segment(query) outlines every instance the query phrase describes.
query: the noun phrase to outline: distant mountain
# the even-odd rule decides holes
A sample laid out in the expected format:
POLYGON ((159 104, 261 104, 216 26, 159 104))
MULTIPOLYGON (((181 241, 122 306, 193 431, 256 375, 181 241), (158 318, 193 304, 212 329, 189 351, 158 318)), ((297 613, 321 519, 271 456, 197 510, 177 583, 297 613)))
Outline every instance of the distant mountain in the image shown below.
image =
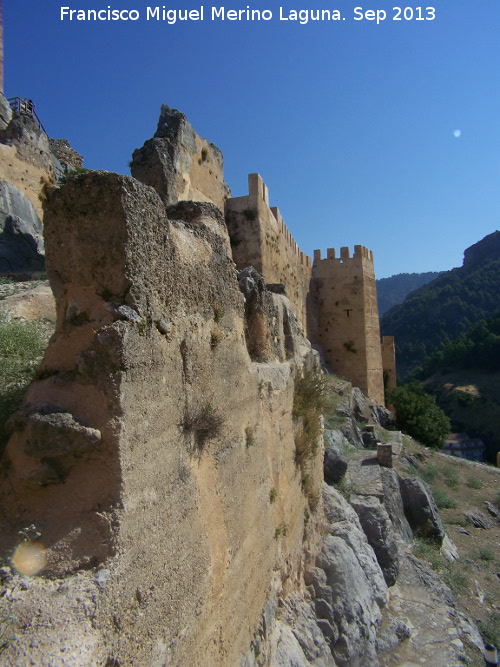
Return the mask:
POLYGON ((500 232, 496 231, 464 251, 464 266, 441 274, 434 280, 408 295, 403 303, 392 307, 381 319, 381 335, 394 335, 396 339, 396 357, 398 374, 403 380, 418 367, 423 365, 425 358, 431 355, 437 347, 447 339, 453 340, 470 328, 473 323, 492 316, 499 306, 500 300, 500 232))
POLYGON ((380 318, 393 306, 402 303, 409 293, 433 280, 439 276, 441 272, 428 272, 424 273, 402 273, 386 278, 380 279, 376 281, 378 308, 380 318))

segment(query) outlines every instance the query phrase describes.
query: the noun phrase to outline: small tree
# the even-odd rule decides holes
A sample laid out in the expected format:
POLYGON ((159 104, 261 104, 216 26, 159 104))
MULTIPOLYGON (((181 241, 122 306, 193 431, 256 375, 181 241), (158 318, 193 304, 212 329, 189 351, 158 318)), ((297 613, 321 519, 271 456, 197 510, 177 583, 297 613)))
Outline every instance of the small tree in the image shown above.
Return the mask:
POLYGON ((422 443, 434 448, 439 448, 444 444, 444 440, 450 431, 450 421, 443 411, 436 403, 436 399, 425 391, 422 386, 414 382, 394 389, 390 392, 390 401, 395 408, 397 425, 402 430, 422 443))

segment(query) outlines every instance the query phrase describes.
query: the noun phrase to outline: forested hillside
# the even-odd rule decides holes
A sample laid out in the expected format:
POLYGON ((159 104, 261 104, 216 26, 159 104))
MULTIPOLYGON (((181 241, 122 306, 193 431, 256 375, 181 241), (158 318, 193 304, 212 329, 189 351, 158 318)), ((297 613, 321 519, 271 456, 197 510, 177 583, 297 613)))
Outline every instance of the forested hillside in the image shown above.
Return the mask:
POLYGON ((500 372, 500 309, 492 318, 481 320, 470 328, 467 332, 460 334, 458 338, 452 341, 447 339, 436 348, 432 355, 425 360, 422 368, 417 374, 420 379, 424 379, 438 372, 442 374, 463 369, 486 370, 492 372, 500 372))
POLYGON ((428 283, 438 277, 441 272, 428 272, 424 273, 402 273, 385 278, 376 281, 379 316, 381 317, 393 306, 402 303, 410 292, 428 283))
POLYGON ((425 359, 433 354, 437 347, 447 339, 452 340, 465 333, 479 320, 491 317, 498 309, 500 301, 500 232, 496 231, 466 250, 463 266, 444 273, 431 282, 416 290, 408 296, 403 304, 391 308, 381 320, 381 335, 394 335, 396 339, 396 350, 398 374, 403 380, 413 371, 424 364, 425 359))

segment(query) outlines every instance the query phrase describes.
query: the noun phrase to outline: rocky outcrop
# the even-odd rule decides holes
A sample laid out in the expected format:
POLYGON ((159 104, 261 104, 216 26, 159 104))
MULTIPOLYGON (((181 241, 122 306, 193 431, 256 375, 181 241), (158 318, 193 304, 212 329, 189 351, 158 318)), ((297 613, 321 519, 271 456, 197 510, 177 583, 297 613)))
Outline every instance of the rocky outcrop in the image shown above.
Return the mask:
POLYGON ((415 532, 425 538, 432 538, 440 544, 443 555, 450 561, 456 560, 459 556, 456 547, 445 531, 439 512, 431 492, 427 484, 418 478, 400 478, 400 488, 406 517, 415 532))
POLYGON ((72 172, 82 170, 83 166, 83 157, 73 149, 66 139, 49 139, 49 143, 51 154, 51 159, 55 177, 58 184, 64 184, 68 174, 72 172))
POLYGON ((324 461, 324 479, 327 484, 337 484, 344 476, 348 467, 348 455, 341 449, 336 447, 330 446, 325 448, 324 461))
POLYGON ((445 532, 439 513, 431 492, 427 484, 419 478, 400 478, 400 488, 406 517, 414 530, 423 537, 430 538, 443 539, 445 532))
POLYGON ((0 131, 0 143, 14 147, 19 159, 42 169, 48 173, 52 171, 52 167, 51 154, 48 137, 44 130, 39 126, 31 115, 23 114, 14 114, 6 128, 0 131))
MULTIPOLYGON (((2 656, 7 666, 19 665, 36 635, 44 636, 44 649, 35 652, 40 664, 60 665, 59 650, 82 651, 79 664, 187 664, 236 665, 246 653, 270 590, 281 596, 285 587, 295 589, 304 560, 304 549, 314 555, 321 504, 308 501, 297 460, 292 411, 295 378, 305 368, 317 368, 317 355, 299 334, 283 360, 271 354, 266 363, 252 362, 247 350, 245 297, 240 291, 224 220, 219 209, 211 203, 181 203, 168 211, 154 190, 129 177, 91 171, 73 178, 50 195, 45 211, 47 269, 57 306, 57 328, 20 413, 11 420, 12 431, 0 468, 0 550, 16 549, 20 529, 35 524, 46 558, 45 575, 52 577, 64 596, 40 602, 45 579, 11 601, 10 610, 17 617, 34 619, 2 656), (57 627, 43 626, 50 614, 66 613, 65 596, 71 592, 81 599, 67 623, 73 637, 89 638, 88 645, 78 645, 57 627), (88 569, 85 590, 79 595, 80 572, 88 569)), ((293 333, 284 295, 269 295, 275 305, 267 329, 283 341, 293 333)), ((320 486, 323 453, 319 445, 306 464, 311 488, 320 486)))
POLYGON ((334 633, 333 629, 325 619, 318 617, 314 606, 304 601, 300 596, 293 594, 281 601, 277 610, 278 618, 272 630, 270 637, 270 654, 267 664, 284 667, 293 665, 307 667, 311 665, 318 667, 335 667, 335 663, 330 646, 333 636, 327 640, 325 635, 329 635, 326 626, 334 633))
POLYGON ((407 519, 405 513, 401 494, 400 479, 396 471, 388 468, 381 468, 380 472, 381 476, 384 494, 384 506, 391 520, 393 527, 406 544, 411 545, 413 542, 413 532, 407 519))
POLYGON ((463 267, 468 270, 476 267, 481 264, 489 261, 498 257, 500 253, 500 231, 494 231, 494 232, 486 236, 480 241, 471 246, 464 251, 463 267))
POLYGON ((13 185, 0 179, 0 273, 15 272, 28 272, 41 271, 45 270, 44 249, 42 230, 42 223, 30 201, 13 185))
POLYGON ((323 485, 323 497, 329 535, 325 538, 321 551, 316 560, 316 566, 307 573, 306 581, 312 588, 316 615, 323 621, 322 631, 329 644, 336 663, 341 666, 358 667, 368 667, 378 665, 375 647, 375 639, 381 623, 381 608, 387 601, 387 587, 380 567, 361 527, 355 511, 338 492, 331 487, 323 485))
POLYGON ((83 167, 83 157, 73 149, 66 139, 49 139, 49 145, 51 152, 67 170, 71 169, 76 170, 83 167))
POLYGON ((396 540, 391 521, 385 508, 378 498, 371 496, 359 496, 353 495, 350 499, 350 503, 356 512, 369 543, 373 549, 383 573, 386 584, 392 587, 396 582, 399 571, 399 561, 396 540))
POLYGON ((225 201, 230 194, 228 186, 224 183, 222 154, 216 146, 198 136, 184 114, 163 104, 155 136, 144 143, 143 147, 134 151, 130 165, 132 175, 142 182, 153 187, 167 206, 182 200, 207 201, 215 204, 223 211, 225 201))
POLYGON ((1 91, 0 94, 0 130, 4 130, 8 125, 12 117, 12 111, 9 103, 7 99, 1 91))

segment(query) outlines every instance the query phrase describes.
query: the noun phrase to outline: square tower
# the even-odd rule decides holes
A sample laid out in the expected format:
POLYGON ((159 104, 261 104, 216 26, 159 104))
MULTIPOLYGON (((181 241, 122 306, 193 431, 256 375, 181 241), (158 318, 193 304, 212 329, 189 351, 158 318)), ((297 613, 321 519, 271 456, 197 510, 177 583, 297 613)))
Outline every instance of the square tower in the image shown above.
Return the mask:
POLYGON ((384 405, 384 392, 383 371, 375 277, 372 252, 363 246, 356 244, 352 258, 348 247, 341 248, 340 257, 336 257, 336 249, 328 249, 326 259, 321 259, 321 250, 314 251, 313 284, 318 306, 318 341, 323 347, 326 359, 334 372, 346 377, 377 403, 384 405))

